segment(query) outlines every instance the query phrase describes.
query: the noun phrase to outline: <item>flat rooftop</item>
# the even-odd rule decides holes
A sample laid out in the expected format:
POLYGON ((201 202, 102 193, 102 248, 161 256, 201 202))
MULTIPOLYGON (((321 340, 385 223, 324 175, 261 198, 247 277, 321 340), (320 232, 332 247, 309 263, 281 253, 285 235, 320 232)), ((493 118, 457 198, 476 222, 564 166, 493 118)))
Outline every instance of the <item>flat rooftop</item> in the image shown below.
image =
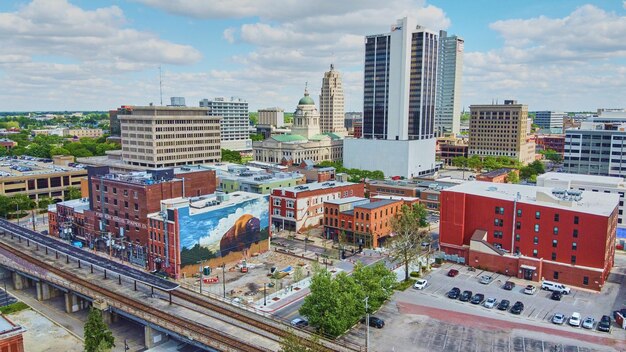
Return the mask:
POLYGON ((72 172, 84 172, 86 176, 85 166, 79 165, 71 167, 67 166, 55 165, 51 159, 21 156, 16 159, 9 157, 0 157, 0 177, 17 177, 43 175, 48 174, 72 172))
POLYGON ((505 175, 512 171, 514 169, 506 168, 499 168, 501 169, 491 170, 491 171, 479 174, 479 176, 491 177, 502 176, 500 175, 505 175))
POLYGON ((399 202, 401 200, 394 200, 384 199, 378 201, 372 202, 365 204, 355 206, 355 208, 371 209, 375 209, 392 204, 399 202))
POLYGON ((60 202, 56 204, 52 204, 49 206, 54 207, 55 211, 57 207, 55 206, 60 205, 71 208, 76 212, 81 213, 89 209, 89 202, 88 198, 81 198, 77 199, 60 202))
POLYGON ((370 199, 374 199, 383 200, 381 199, 397 200, 409 202, 419 201, 419 198, 415 197, 396 196, 394 195, 378 195, 370 197, 370 199))
POLYGON ((618 204, 619 200, 619 194, 604 193, 585 191, 571 191, 580 196, 574 199, 570 198, 571 202, 566 199, 559 198, 558 193, 568 192, 566 190, 548 187, 531 186, 525 185, 496 183, 477 181, 471 181, 447 189, 446 192, 454 192, 499 199, 507 201, 512 201, 518 196, 518 203, 533 204, 549 207, 604 216, 609 216, 618 204), (549 196, 544 200, 537 200, 539 192, 549 196))
POLYGON ((584 183, 595 184, 609 187, 620 188, 625 188, 625 182, 623 178, 606 176, 588 175, 567 173, 547 172, 537 177, 538 180, 555 180, 568 181, 576 183, 584 183))
POLYGON ((352 196, 353 197, 339 198, 340 199, 325 200, 324 203, 333 204, 338 205, 351 203, 366 200, 367 198, 358 197, 352 196))
POLYGON ((302 185, 297 186, 276 188, 278 190, 282 190, 288 192, 298 193, 299 192, 312 191, 326 189, 330 189, 338 187, 354 185, 357 183, 348 182, 330 181, 321 183, 319 182, 310 183, 302 185))
MULTIPOLYGON (((213 211, 234 205, 240 204, 246 201, 252 200, 256 200, 264 198, 268 198, 268 195, 240 191, 236 191, 227 194, 220 192, 212 194, 195 197, 187 198, 178 197, 161 201, 162 206, 168 209, 176 209, 189 207, 189 214, 193 216, 194 215, 213 211)), ((162 220, 162 215, 158 212, 147 215, 149 216, 147 217, 162 220)))

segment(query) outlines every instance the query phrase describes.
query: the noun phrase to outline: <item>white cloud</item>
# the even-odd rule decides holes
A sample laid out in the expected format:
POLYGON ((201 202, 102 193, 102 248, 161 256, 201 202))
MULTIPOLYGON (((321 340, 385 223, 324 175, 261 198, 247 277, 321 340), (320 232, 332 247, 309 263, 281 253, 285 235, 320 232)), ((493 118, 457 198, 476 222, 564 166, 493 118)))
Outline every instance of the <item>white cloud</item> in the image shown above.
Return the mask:
MULTIPOLYGON (((0 73, 3 78, 3 86, 12 88, 0 94, 0 109, 32 109, 34 105, 40 108, 62 109, 71 107, 92 108, 103 108, 103 101, 110 102, 130 96, 135 92, 123 92, 130 89, 119 85, 130 84, 129 73, 137 72, 163 64, 184 65, 198 62, 201 58, 200 52, 189 46, 169 42, 161 39, 153 33, 127 28, 127 21, 122 10, 116 6, 85 10, 71 4, 66 0, 35 0, 13 12, 0 13, 0 46, 12 49, 0 55, 0 73)), ((120 105, 116 102, 110 106, 120 105)))

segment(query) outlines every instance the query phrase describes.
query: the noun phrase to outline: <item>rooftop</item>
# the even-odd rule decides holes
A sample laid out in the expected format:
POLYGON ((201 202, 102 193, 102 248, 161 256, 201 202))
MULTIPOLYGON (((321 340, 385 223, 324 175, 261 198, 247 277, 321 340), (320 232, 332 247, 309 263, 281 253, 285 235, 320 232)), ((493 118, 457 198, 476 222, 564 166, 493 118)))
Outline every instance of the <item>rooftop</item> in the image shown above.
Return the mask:
POLYGON ((471 181, 447 189, 446 192, 455 192, 491 198, 501 199, 507 201, 512 201, 517 197, 518 203, 531 204, 535 204, 543 206, 604 216, 609 216, 618 204, 619 200, 619 195, 606 193, 572 190, 566 190, 554 188, 513 184, 496 184, 489 182, 471 181))
POLYGON ((16 159, 9 157, 0 157, 0 177, 14 177, 31 176, 49 174, 71 172, 83 172, 86 176, 86 171, 82 165, 77 164, 71 167, 67 166, 55 165, 52 159, 48 159, 25 156, 21 156, 16 159))
POLYGON ((71 208, 76 212, 81 213, 85 210, 89 210, 89 202, 88 198, 81 198, 77 199, 60 202, 56 204, 52 204, 49 206, 55 210, 57 205, 61 205, 66 207, 71 208))
POLYGON ((623 188, 625 187, 625 182, 623 178, 618 177, 587 175, 566 173, 548 172, 537 177, 538 183, 540 180, 545 181, 553 180, 566 181, 577 183, 584 183, 595 184, 599 186, 601 185, 606 187, 623 188))
POLYGON ((0 315, 0 339, 5 339, 11 336, 22 333, 26 331, 23 327, 12 322, 8 318, 3 315, 0 315))
MULTIPOLYGON (((236 205, 246 201, 260 199, 269 196, 265 195, 240 191, 236 191, 231 193, 226 194, 222 192, 217 192, 213 194, 189 198, 179 197, 160 201, 162 210, 167 209, 189 208, 189 214, 193 216, 197 214, 218 210, 232 205, 236 205)), ((158 212, 147 215, 151 218, 162 220, 164 214, 158 212)))
POLYGON ((341 198, 339 199, 325 200, 324 203, 339 205, 362 201, 368 199, 366 198, 359 197, 351 196, 353 197, 341 198))
POLYGON ((375 199, 379 200, 386 199, 399 201, 412 202, 419 201, 419 198, 415 197, 396 196, 392 195, 375 195, 377 196, 373 196, 369 199, 375 199))
POLYGON ((218 178, 225 180, 233 180, 243 182, 258 184, 264 184, 283 180, 296 179, 300 179, 304 176, 298 172, 266 171, 265 169, 237 164, 223 163, 219 163, 214 165, 207 165, 206 168, 216 170, 218 178))
POLYGON ((488 172, 482 173, 478 176, 492 177, 495 177, 508 174, 508 173, 512 171, 514 169, 506 168, 499 168, 501 169, 492 170, 488 172))
POLYGON ((275 190, 281 190, 284 192, 291 192, 295 193, 308 191, 312 191, 326 189, 330 189, 344 186, 355 185, 356 183, 349 182, 329 181, 321 183, 319 182, 309 183, 305 185, 301 185, 297 186, 289 187, 276 188, 275 190))
POLYGON ((375 209, 392 204, 400 202, 400 200, 383 199, 378 201, 372 202, 365 204, 355 206, 355 208, 371 209, 375 209))
POLYGON ((299 135, 289 134, 285 134, 281 135, 272 135, 270 138, 282 143, 297 142, 304 142, 309 141, 304 137, 299 135))

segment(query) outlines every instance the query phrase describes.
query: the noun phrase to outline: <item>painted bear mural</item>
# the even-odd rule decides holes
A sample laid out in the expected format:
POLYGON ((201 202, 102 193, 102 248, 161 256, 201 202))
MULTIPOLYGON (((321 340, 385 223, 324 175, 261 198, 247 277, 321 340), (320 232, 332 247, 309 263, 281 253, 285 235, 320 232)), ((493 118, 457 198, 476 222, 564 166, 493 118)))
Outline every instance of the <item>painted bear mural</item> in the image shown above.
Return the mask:
POLYGON ((232 252, 241 252, 249 248, 252 243, 257 242, 261 240, 261 235, 260 220, 250 214, 246 214, 241 216, 229 230, 225 233, 220 242, 220 253, 222 258, 232 252))

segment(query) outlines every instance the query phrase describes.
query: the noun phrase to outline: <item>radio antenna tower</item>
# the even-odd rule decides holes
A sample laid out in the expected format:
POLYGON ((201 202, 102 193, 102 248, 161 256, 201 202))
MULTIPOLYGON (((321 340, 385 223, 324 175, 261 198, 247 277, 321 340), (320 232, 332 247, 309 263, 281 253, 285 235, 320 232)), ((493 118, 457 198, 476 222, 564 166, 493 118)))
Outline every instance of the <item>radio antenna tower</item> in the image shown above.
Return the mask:
POLYGON ((163 97, 162 90, 162 76, 161 65, 159 65, 159 80, 160 98, 160 105, 163 106, 163 102, 162 95, 163 97))

